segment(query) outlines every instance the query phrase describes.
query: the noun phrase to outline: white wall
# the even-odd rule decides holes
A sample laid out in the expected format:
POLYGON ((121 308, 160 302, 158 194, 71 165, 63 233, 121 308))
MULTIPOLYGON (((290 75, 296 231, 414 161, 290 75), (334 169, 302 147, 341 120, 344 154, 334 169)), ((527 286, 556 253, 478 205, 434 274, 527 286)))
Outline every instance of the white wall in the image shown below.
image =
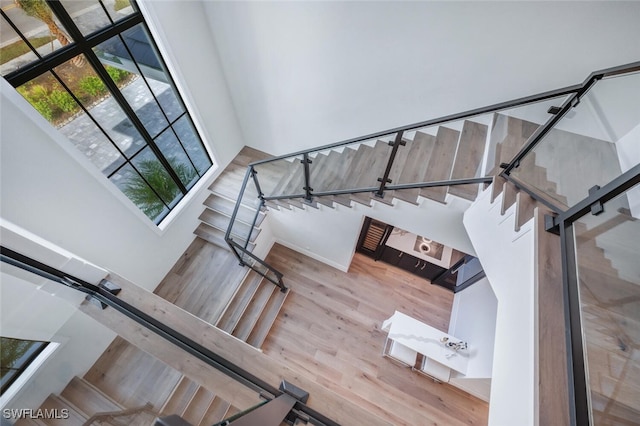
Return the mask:
POLYGON ((541 92, 580 83, 593 71, 639 60, 640 45, 629 41, 640 38, 640 2, 262 2, 216 2, 204 3, 247 144, 275 155, 320 145, 541 92))
POLYGON ((203 1, 153 1, 143 0, 138 2, 172 74, 175 78, 201 134, 209 143, 209 147, 213 152, 219 164, 225 167, 245 144, 232 101, 219 56, 205 12, 203 1))
POLYGON ((396 199, 395 207, 375 202, 371 208, 352 201, 351 209, 340 205, 333 209, 320 205, 318 209, 308 208, 304 211, 296 209, 268 213, 266 220, 277 242, 344 271, 348 270, 365 215, 416 234, 426 236, 445 245, 470 254, 475 253, 462 223, 463 213, 470 203, 456 197, 450 197, 449 205, 444 205, 424 198, 419 207, 396 199))
POLYGON ((485 277, 469 287, 460 292, 455 294, 452 309, 448 333, 470 344, 474 356, 470 359, 465 378, 490 378, 492 371, 496 323, 497 307, 498 302, 489 282, 485 277))
POLYGON ((489 425, 534 425, 536 416, 535 395, 536 384, 534 358, 536 342, 534 316, 534 243, 533 220, 522 226, 519 232, 514 232, 515 216, 515 206, 511 207, 504 216, 500 216, 500 209, 502 194, 490 204, 490 189, 481 194, 474 204, 465 212, 464 223, 497 300, 497 308, 494 353, 493 359, 489 415, 489 425))
MULTIPOLYGON (((640 163, 640 123, 637 126, 624 136, 617 141, 616 146, 622 172, 625 172, 640 163)), ((636 186, 627 192, 627 197, 632 216, 636 218, 640 218, 640 187, 636 186)))
MULTIPOLYGON (((121 193, 81 155, 12 88, 3 79, 0 83, 0 134, 1 138, 0 191, 0 216, 100 266, 115 272, 148 289, 153 289, 160 281, 194 238, 193 231, 197 225, 208 182, 219 172, 213 171, 202 181, 198 191, 192 191, 183 209, 175 214, 170 224, 161 232, 121 193)), ((244 144, 229 97, 201 3, 192 2, 163 2, 146 5, 153 10, 153 27, 162 29, 163 49, 170 57, 179 84, 191 105, 191 110, 197 113, 206 143, 214 148, 222 165, 230 161, 244 144)))

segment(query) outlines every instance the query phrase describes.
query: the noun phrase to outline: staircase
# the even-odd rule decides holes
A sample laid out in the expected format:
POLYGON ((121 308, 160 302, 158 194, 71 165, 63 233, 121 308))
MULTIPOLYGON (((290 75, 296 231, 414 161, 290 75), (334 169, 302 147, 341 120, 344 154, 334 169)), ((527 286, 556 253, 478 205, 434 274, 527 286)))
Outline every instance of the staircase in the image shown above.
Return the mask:
POLYGON ((68 418, 48 419, 21 419, 16 422, 16 426, 81 426, 98 425, 127 426, 146 426, 154 423, 156 417, 176 414, 195 426, 210 426, 240 411, 214 394, 213 392, 182 376, 166 400, 158 411, 154 410, 153 404, 149 403, 144 406, 128 409, 116 401, 86 380, 79 377, 74 377, 59 395, 50 395, 39 408, 54 413, 63 418, 62 413, 68 412, 68 418))
POLYGON ((289 292, 283 292, 275 285, 251 269, 245 278, 238 287, 236 292, 215 325, 217 327, 259 349, 262 345, 276 319, 278 314, 284 303, 289 292))
MULTIPOLYGON (((465 120, 405 133, 389 174, 390 184, 404 184, 481 177, 490 167, 494 173, 498 171, 497 165, 508 160, 520 150, 538 125, 505 115, 494 114, 473 120, 465 120)), ((261 207, 258 203, 258 192, 250 176, 243 194, 233 226, 230 232, 233 239, 241 244, 246 243, 247 250, 252 252, 258 243, 262 224, 269 210, 318 208, 319 204, 332 209, 337 205, 350 207, 355 203, 371 207, 373 201, 393 205, 396 199, 418 206, 425 199, 446 205, 452 196, 472 203, 477 198, 481 184, 474 184, 394 190, 386 190, 383 197, 376 196, 375 191, 323 196, 314 196, 311 203, 304 199, 305 180, 302 154, 253 166, 264 196, 301 195, 297 198, 269 200, 261 207)), ((393 136, 309 153, 309 174, 314 193, 329 192, 349 189, 377 187, 393 148, 391 143, 393 136)), ((218 319, 213 322, 217 327, 257 348, 261 347, 286 297, 274 285, 250 269, 242 282, 235 284, 235 293, 218 319)), ((270 158, 267 154, 245 147, 220 176, 209 186, 210 194, 206 200, 195 234, 207 241, 225 249, 230 249, 224 239, 249 163, 270 158)), ((517 202, 517 228, 532 218, 534 206, 533 199, 497 177, 492 187, 492 200, 504 190, 502 212, 517 202)))
MULTIPOLYGON (((404 145, 399 148, 389 176, 392 184, 404 184, 476 177, 481 177, 482 162, 487 144, 488 125, 477 122, 466 120, 461 123, 420 130, 404 136, 403 141, 404 145)), ((371 188, 379 186, 378 178, 382 177, 392 149, 388 140, 381 139, 373 141, 311 153, 310 180, 315 193, 360 188, 371 188)), ((341 195, 314 196, 312 204, 307 203, 301 198, 267 201, 268 209, 316 207, 318 203, 332 208, 336 204, 351 207, 354 202, 370 207, 373 200, 392 205, 395 198, 417 205, 420 197, 446 204, 448 195, 474 201, 478 193, 478 184, 470 185, 386 191, 383 198, 376 196, 373 191, 341 195)), ((279 168, 275 170, 266 169, 264 164, 255 166, 261 183, 265 174, 276 172, 280 179, 270 178, 276 184, 266 185, 265 196, 276 195, 303 194, 305 186, 303 168, 297 158, 277 161, 279 168)))

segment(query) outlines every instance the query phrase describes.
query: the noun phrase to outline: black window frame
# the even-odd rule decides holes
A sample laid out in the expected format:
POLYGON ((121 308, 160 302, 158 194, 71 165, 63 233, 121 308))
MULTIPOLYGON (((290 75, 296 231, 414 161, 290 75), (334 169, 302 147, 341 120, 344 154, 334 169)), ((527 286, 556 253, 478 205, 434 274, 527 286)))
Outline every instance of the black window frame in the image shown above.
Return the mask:
MULTIPOLYGON (((19 365, 12 365, 11 367, 7 367, 4 365, 0 366, 2 371, 2 376, 4 379, 5 371, 15 371, 8 381, 2 383, 0 387, 0 395, 4 394, 26 370, 33 362, 46 349, 49 344, 49 342, 1 336, 0 340, 4 341, 6 339, 21 342, 31 342, 31 345, 27 348, 26 352, 19 357, 16 361, 21 361, 19 365)), ((0 347, 4 347, 3 343, 0 347)))
MULTIPOLYGON (((132 167, 155 194, 164 207, 163 211, 153 218, 147 215, 157 226, 177 207, 192 187, 214 166, 215 162, 207 150, 173 78, 140 9, 134 0, 130 0, 133 12, 115 22, 108 12, 102 0, 97 0, 108 18, 111 24, 85 36, 59 0, 44 0, 70 37, 70 43, 45 56, 38 54, 25 35, 14 24, 4 11, 0 10, 0 14, 37 57, 33 62, 3 76, 15 89, 49 72, 71 96, 121 155, 123 161, 102 175, 109 179, 128 166, 132 167), (170 120, 163 108, 159 108, 168 124, 155 136, 151 135, 129 103, 118 86, 112 79, 93 49, 105 41, 118 37, 130 56, 156 104, 161 105, 142 71, 138 62, 121 35, 137 26, 142 26, 153 50, 182 109, 181 113, 170 120), (55 68, 81 55, 87 60, 88 64, 102 81, 113 98, 142 137, 145 143, 136 153, 126 155, 118 146, 104 129, 91 115, 83 104, 56 73, 55 68), (179 191, 180 198, 173 202, 164 200, 135 165, 133 160, 148 146, 179 191), (184 152, 197 177, 185 185, 155 141, 163 132, 172 132, 184 152), (184 118, 187 119, 208 161, 208 166, 200 171, 173 126, 184 118)), ((130 199, 139 210, 144 210, 130 199)))

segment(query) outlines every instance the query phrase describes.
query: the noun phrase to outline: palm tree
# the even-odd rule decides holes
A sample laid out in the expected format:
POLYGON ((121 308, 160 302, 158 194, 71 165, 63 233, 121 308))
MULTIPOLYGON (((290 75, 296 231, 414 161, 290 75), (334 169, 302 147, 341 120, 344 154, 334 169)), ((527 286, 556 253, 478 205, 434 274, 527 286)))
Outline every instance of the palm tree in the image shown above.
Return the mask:
MULTIPOLYGON (((69 38, 56 23, 54 17, 52 10, 50 9, 45 0, 14 0, 16 5, 21 8, 26 14, 39 20, 46 24, 50 32, 60 43, 63 46, 70 44, 69 38)), ((72 59, 71 62, 78 67, 82 67, 85 63, 84 59, 81 55, 72 59)))
MULTIPOLYGON (((137 205, 149 218, 153 220, 164 211, 165 205, 162 200, 169 203, 179 195, 180 190, 162 164, 156 159, 147 159, 135 165, 140 174, 136 173, 130 176, 124 186, 123 191, 127 197, 137 205)), ((196 174, 195 169, 186 163, 179 162, 173 157, 168 157, 168 161, 172 168, 176 173, 182 183, 186 184, 192 181, 196 174)))

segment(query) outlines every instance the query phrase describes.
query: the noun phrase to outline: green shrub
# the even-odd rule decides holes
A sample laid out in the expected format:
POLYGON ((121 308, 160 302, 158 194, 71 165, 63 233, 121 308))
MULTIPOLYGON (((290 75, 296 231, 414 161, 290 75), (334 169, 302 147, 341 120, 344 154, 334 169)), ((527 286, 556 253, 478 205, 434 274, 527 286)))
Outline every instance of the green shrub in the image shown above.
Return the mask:
POLYGON ((36 100, 38 101, 32 101, 28 99, 34 108, 45 118, 49 121, 52 121, 53 117, 53 112, 51 107, 49 103, 46 99, 36 100))
POLYGON ((95 96, 100 95, 106 92, 106 87, 100 78, 96 76, 88 76, 80 80, 79 84, 81 89, 86 93, 91 96, 95 96))
POLYGON ((48 91, 44 86, 40 85, 34 85, 30 88, 29 95, 29 96, 33 98, 35 100, 39 100, 46 99, 48 96, 48 91))
POLYGON ((51 121, 53 117, 53 110, 50 104, 47 90, 44 86, 36 84, 29 84, 18 87, 17 90, 40 114, 48 120, 51 121))
POLYGON ((111 66, 107 66, 106 69, 108 73, 112 79, 115 83, 118 83, 126 79, 130 74, 128 71, 124 70, 114 67, 111 66))
POLYGON ((66 91, 54 90, 50 95, 51 103, 64 112, 71 112, 77 109, 78 107, 76 103, 70 94, 66 91))

